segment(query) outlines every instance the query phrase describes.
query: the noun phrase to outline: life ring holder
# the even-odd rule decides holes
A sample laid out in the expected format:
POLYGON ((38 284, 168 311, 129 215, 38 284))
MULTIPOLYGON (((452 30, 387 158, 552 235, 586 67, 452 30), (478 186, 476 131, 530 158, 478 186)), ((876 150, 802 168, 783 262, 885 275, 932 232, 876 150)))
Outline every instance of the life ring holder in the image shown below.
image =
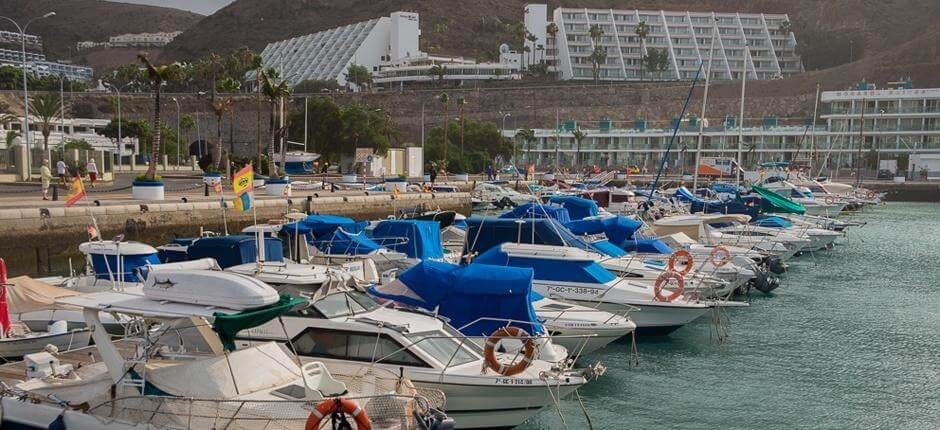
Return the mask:
POLYGON ((654 296, 657 301, 664 302, 673 302, 681 295, 684 289, 684 277, 679 272, 671 271, 666 271, 659 275, 656 280, 654 286, 654 296), (670 279, 674 279, 678 282, 678 286, 668 295, 664 296, 663 294, 664 286, 670 279))
POLYGON ((709 261, 716 267, 721 267, 731 261, 731 254, 729 250, 723 246, 717 246, 711 250, 709 254, 709 261), (719 255, 721 256, 719 259, 719 255))
POLYGON ((693 269, 694 260, 690 252, 686 250, 682 249, 674 252, 668 261, 667 270, 677 272, 684 276, 688 274, 693 269), (676 264, 679 260, 679 258, 685 258, 685 267, 681 270, 676 270, 676 264))
POLYGON ((512 376, 522 372, 527 369, 535 358, 536 352, 536 346, 535 342, 525 330, 511 326, 500 328, 494 332, 486 339, 484 347, 485 366, 504 376, 512 376), (508 366, 498 361, 496 357, 496 346, 504 338, 524 338, 523 347, 523 358, 517 363, 508 366))
POLYGON ((318 404, 308 417, 305 426, 305 430, 318 430, 323 419, 328 417, 335 413, 340 412, 347 414, 353 417, 356 423, 357 430, 371 430, 372 423, 364 410, 354 400, 343 398, 332 398, 324 400, 318 404))

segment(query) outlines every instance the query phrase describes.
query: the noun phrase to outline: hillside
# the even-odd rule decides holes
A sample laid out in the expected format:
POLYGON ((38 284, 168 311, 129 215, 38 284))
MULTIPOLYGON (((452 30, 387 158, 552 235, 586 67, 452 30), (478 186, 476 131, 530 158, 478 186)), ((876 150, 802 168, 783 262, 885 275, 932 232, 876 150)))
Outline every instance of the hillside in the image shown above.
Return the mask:
MULTIPOLYGON (((36 21, 28 27, 28 33, 40 35, 44 41, 45 54, 53 59, 74 58, 76 42, 84 40, 102 41, 113 35, 128 33, 171 31, 181 31, 187 29, 200 20, 204 16, 179 10, 159 7, 108 2, 101 0, 1 0, 0 5, 0 15, 12 18, 22 25, 29 19, 52 11, 56 11, 56 16, 36 21)), ((7 30, 15 30, 10 23, 0 23, 0 28, 7 30)))
MULTIPOLYGON (((399 10, 421 13, 422 47, 432 52, 492 58, 501 42, 513 42, 508 24, 522 22, 524 4, 531 0, 464 0, 457 11, 453 3, 439 0, 237 0, 188 30, 169 46, 163 59, 188 59, 203 55, 211 50, 224 50, 245 46, 260 51, 266 43, 377 17, 399 10)), ((619 0, 573 0, 564 2, 550 1, 548 6, 607 7, 702 11, 788 13, 793 21, 807 69, 819 69, 849 62, 912 39, 934 25, 940 14, 940 2, 928 0, 641 0, 625 3, 619 0)))

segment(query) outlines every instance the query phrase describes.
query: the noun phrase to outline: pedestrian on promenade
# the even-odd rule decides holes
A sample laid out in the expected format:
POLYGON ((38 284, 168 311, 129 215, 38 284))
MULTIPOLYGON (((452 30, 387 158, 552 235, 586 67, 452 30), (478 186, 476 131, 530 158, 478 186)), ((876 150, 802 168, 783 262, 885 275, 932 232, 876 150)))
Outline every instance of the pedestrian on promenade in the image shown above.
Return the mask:
POLYGON ((90 158, 86 166, 86 171, 88 172, 90 183, 92 188, 94 188, 98 173, 98 169, 95 162, 94 158, 90 158))
POLYGON ((434 185, 438 174, 438 167, 436 163, 432 161, 431 165, 430 172, 429 171, 430 181, 432 186, 434 185))
POLYGON ((57 169, 57 174, 63 185, 67 185, 67 177, 68 169, 66 164, 63 160, 59 160, 56 165, 57 169))
POLYGON ((48 191, 53 177, 51 171, 49 167, 49 159, 43 159, 42 164, 40 171, 41 179, 43 200, 48 200, 48 191))

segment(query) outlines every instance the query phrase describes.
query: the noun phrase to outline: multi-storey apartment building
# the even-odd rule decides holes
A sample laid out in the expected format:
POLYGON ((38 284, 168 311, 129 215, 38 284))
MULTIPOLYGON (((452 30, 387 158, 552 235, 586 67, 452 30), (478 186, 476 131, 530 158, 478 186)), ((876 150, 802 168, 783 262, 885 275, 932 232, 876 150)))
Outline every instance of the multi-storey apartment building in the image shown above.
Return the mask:
POLYGON ((537 41, 524 43, 535 53, 536 62, 544 61, 563 79, 594 79, 594 59, 592 55, 596 48, 606 53, 606 58, 598 64, 599 79, 608 81, 655 80, 688 80, 694 77, 700 64, 712 58, 712 79, 739 79, 745 72, 748 79, 776 79, 804 71, 796 49, 797 42, 787 14, 761 14, 572 8, 560 7, 553 11, 551 20, 544 19, 548 8, 541 4, 528 4, 525 10, 525 28, 537 41), (652 71, 645 68, 643 58, 653 50, 669 54, 665 71, 652 71), (636 29, 644 24, 648 31, 643 39, 638 35, 636 29))
MULTIPOLYGON (((26 51, 27 70, 31 73, 40 77, 49 76, 64 76, 71 81, 90 82, 93 78, 94 73, 93 68, 57 62, 47 60, 44 54, 30 51, 26 51)), ((4 49, 0 49, 0 66, 10 66, 20 68, 22 67, 22 51, 18 50, 4 49)))

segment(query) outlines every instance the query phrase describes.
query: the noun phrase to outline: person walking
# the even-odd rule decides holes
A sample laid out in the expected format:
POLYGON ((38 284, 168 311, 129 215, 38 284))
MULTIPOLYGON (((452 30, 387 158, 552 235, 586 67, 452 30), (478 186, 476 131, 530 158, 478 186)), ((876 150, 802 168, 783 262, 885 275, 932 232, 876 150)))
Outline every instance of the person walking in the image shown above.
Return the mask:
POLYGON ((49 167, 49 159, 43 159, 42 164, 40 171, 42 190, 43 200, 49 200, 48 195, 49 188, 53 177, 51 171, 49 167))
POLYGON ((438 167, 436 163, 432 161, 431 166, 431 168, 429 174, 432 187, 435 183, 437 175, 438 167))
POLYGON ((94 188, 98 173, 98 169, 95 162, 94 158, 90 158, 86 166, 86 170, 88 174, 90 182, 92 188, 94 188))
POLYGON ((67 179, 68 169, 66 164, 63 160, 59 160, 56 165, 57 170, 57 174, 63 185, 67 185, 67 179))

